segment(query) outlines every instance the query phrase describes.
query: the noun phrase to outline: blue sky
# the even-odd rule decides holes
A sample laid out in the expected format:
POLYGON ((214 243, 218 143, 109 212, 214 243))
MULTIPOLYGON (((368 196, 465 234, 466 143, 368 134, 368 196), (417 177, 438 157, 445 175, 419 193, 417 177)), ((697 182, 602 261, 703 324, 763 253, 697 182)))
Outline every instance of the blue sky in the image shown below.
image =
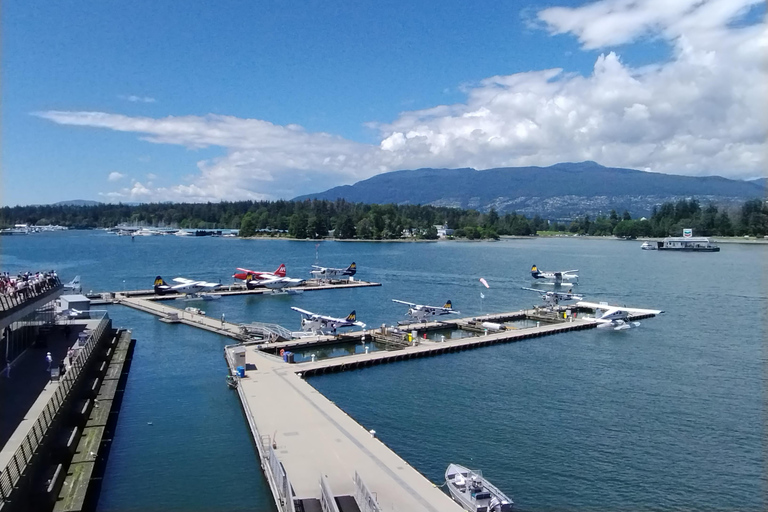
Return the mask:
POLYGON ((765 122, 753 108, 757 97, 764 104, 765 71, 749 49, 765 55, 764 7, 753 0, 671 0, 661 13, 652 0, 530 3, 522 2, 252 2, 64 1, 40 3, 5 0, 2 11, 2 204, 44 203, 77 198, 111 201, 203 200, 284 198, 366 178, 381 171, 420 167, 545 165, 568 160, 595 160, 603 164, 685 174, 717 174, 740 178, 760 176, 765 166, 765 122))

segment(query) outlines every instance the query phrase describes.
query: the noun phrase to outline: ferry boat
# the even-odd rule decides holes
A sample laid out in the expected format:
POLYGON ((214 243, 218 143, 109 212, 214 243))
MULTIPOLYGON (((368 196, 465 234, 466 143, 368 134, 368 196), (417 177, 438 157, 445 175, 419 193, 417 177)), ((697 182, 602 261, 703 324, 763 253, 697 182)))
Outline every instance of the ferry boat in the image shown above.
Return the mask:
POLYGON ((458 464, 450 464, 446 471, 445 476, 451 496, 458 503, 469 512, 508 512, 512 510, 513 504, 512 500, 505 495, 483 477, 481 472, 477 470, 470 470, 458 464))
POLYGON ((720 247, 713 243, 706 237, 668 237, 657 243, 657 250, 692 252, 716 252, 720 251, 720 247))

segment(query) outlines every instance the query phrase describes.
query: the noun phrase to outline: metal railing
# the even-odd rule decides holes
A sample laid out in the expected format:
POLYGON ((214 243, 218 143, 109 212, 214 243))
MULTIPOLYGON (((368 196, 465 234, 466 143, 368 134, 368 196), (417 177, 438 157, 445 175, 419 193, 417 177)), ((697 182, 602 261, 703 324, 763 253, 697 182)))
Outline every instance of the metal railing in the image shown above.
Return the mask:
POLYGON ((369 490, 357 471, 356 470, 354 479, 355 485, 355 493, 354 497, 361 512, 382 512, 374 494, 369 490))
POLYGON ((320 478, 320 482, 321 496, 320 498, 321 508, 323 512, 340 512, 337 504, 332 490, 326 478, 321 473, 320 478))
POLYGON ((37 282, 28 284, 27 286, 10 294, 6 293, 0 293, 0 312, 6 312, 22 306, 29 301, 43 295, 52 290, 62 287, 62 284, 58 276, 50 276, 37 282))
POLYGON ((269 462, 268 469, 271 473, 281 499, 282 510, 286 512, 295 512, 291 485, 283 466, 280 462, 272 446, 269 446, 269 462))
POLYGON ((5 468, 0 471, 0 502, 9 500, 11 493, 46 436, 48 430, 61 411, 61 407, 87 364, 97 344, 109 325, 109 319, 105 315, 94 330, 89 335, 69 369, 60 380, 57 389, 47 403, 5 468))

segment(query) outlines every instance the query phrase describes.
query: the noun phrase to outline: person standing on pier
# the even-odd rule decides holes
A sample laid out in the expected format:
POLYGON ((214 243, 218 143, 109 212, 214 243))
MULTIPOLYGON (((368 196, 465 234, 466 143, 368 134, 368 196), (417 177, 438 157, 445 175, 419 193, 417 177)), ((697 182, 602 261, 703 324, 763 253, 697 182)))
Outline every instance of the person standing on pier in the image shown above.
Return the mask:
POLYGON ((222 313, 221 318, 221 325, 224 326, 225 322, 225 315, 226 314, 222 313))
POLYGON ((50 352, 47 352, 45 359, 46 359, 47 365, 47 371, 50 372, 52 364, 52 356, 50 352))

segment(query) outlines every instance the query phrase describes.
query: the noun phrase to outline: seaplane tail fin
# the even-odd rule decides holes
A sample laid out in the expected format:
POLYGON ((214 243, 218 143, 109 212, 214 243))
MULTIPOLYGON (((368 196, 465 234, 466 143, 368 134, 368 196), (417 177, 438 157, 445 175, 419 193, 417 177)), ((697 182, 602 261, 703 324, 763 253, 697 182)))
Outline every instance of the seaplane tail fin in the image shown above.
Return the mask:
POLYGON ((540 273, 536 265, 532 265, 531 269, 531 273, 534 278, 538 278, 540 273))
POLYGON ((350 275, 350 276, 355 274, 356 272, 356 263, 354 262, 352 262, 346 270, 345 274, 350 275))
POLYGON ((169 286, 163 279, 159 274, 154 281, 154 293, 160 295, 166 293, 169 286))
POLYGON ((286 268, 284 263, 278 267, 274 273, 276 276, 281 277, 285 277, 286 275, 286 268))
POLYGON ((355 322, 356 320, 356 312, 354 309, 345 319, 346 321, 351 322, 355 322))
POLYGON ((449 299, 444 305, 443 308, 446 309, 452 309, 452 303, 449 299))

